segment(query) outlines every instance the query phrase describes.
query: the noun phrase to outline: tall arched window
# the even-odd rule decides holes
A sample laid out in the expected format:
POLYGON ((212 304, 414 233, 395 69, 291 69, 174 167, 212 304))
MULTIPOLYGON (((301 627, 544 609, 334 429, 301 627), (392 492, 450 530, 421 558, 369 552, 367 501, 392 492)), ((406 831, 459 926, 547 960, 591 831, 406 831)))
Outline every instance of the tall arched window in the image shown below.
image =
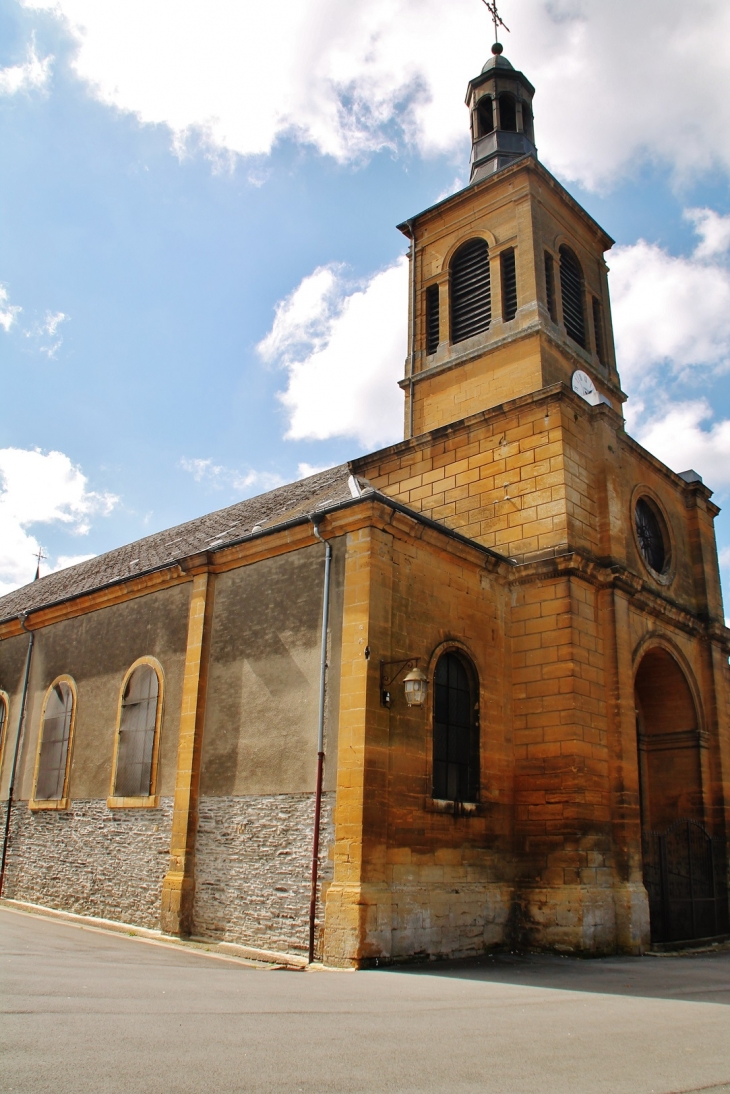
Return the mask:
POLYGON ((586 344, 585 331, 585 319, 583 299, 583 277, 581 267, 576 256, 567 246, 563 245, 559 249, 560 259, 560 284, 561 290, 563 319, 568 335, 584 349, 586 344))
POLYGON ((160 676, 153 665, 145 661, 132 668, 123 686, 120 713, 112 794, 113 798, 147 798, 155 793, 157 751, 160 716, 160 676))
POLYGON ((439 658, 434 676, 433 769, 433 798, 463 802, 477 802, 479 789, 479 733, 477 673, 460 653, 448 651, 439 658))
POLYGON ((451 342, 456 343, 488 329, 491 321, 491 295, 489 253, 487 243, 480 237, 465 242, 454 254, 450 266, 451 312, 451 342))
POLYGON ((67 798, 70 751, 70 746, 73 732, 75 709, 75 688, 71 679, 67 677, 60 677, 50 687, 45 697, 37 758, 33 799, 37 803, 65 803, 67 798))

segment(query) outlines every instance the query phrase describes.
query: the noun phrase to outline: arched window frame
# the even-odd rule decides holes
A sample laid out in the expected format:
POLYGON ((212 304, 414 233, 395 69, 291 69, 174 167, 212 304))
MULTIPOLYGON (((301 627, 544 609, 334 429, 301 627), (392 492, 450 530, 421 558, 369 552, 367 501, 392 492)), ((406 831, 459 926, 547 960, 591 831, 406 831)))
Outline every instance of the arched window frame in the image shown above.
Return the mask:
POLYGON ((110 787, 107 803, 108 808, 157 808, 159 804, 158 783, 160 741, 164 699, 164 674, 162 666, 156 658, 149 656, 143 656, 135 661, 126 672, 119 691, 110 787), (151 765, 150 784, 150 795, 126 797, 116 795, 115 790, 123 701, 127 685, 134 671, 144 665, 150 666, 155 672, 158 680, 158 698, 156 711, 154 737, 151 765))
POLYGON ((429 718, 428 722, 429 738, 429 755, 427 807, 437 811, 475 813, 480 809, 482 786, 482 766, 483 728, 481 720, 482 697, 481 692, 481 680, 474 656, 466 646, 452 640, 442 644, 431 655, 429 670, 429 718), (434 796, 434 769, 436 672, 441 659, 448 654, 456 655, 464 667, 469 681, 473 703, 474 728, 476 735, 475 759, 477 766, 475 782, 476 792, 475 801, 457 801, 449 799, 439 799, 434 796))
POLYGON ((2 777, 2 773, 5 751, 5 747, 8 731, 9 713, 10 707, 8 694, 4 690, 0 689, 0 780, 2 777))
POLYGON ((29 808, 33 810, 51 810, 60 811, 68 809, 70 801, 69 785, 78 703, 78 695, 76 683, 70 675, 62 674, 55 678, 45 692, 41 713, 36 752, 33 781, 33 793, 29 803, 29 808), (47 706, 54 688, 63 682, 70 688, 72 695, 72 710, 69 731, 63 789, 62 796, 58 799, 40 799, 36 797, 47 706))

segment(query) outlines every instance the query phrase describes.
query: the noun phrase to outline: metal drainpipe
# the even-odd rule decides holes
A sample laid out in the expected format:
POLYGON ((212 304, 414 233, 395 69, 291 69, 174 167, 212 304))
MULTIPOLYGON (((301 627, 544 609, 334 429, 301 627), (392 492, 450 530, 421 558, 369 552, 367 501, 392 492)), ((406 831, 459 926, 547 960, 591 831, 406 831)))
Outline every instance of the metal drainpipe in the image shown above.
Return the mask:
POLYGON ((8 794, 2 849, 2 857, 0 863, 0 896, 2 896, 4 882, 11 812, 20 746, 24 732, 31 661, 34 643, 35 632, 27 630, 25 623, 27 616, 27 611, 18 616, 21 626, 29 635, 29 640, 25 668, 20 714, 13 756, 8 794))
POLYGON ((416 277, 416 238, 412 220, 407 222, 411 235, 411 260, 410 265, 411 287, 411 320, 409 366, 409 438, 413 438, 414 416, 413 402, 414 392, 414 373, 415 359, 416 325, 417 286, 416 277))
POLYGON ((315 537, 326 545, 321 640, 319 703, 317 767, 313 846, 311 876, 311 889, 309 915, 309 936, 308 959, 311 964, 314 959, 316 903, 317 899, 318 865, 323 774, 324 762, 324 734, 327 637, 332 549, 331 544, 320 535, 317 522, 312 515, 311 520, 315 537))

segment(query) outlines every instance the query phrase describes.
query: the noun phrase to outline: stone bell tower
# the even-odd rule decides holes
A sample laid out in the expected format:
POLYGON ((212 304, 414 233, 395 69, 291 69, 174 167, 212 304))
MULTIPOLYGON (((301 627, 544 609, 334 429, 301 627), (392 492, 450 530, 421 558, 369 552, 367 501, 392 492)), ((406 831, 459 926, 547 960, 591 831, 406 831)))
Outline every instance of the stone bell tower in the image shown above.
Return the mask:
MULTIPOLYGON (((428 786, 428 756, 417 768, 413 735, 392 770, 411 772, 427 806, 393 823, 407 844, 391 852, 401 864, 417 845, 408 824, 474 864, 499 830, 504 833, 504 938, 524 945, 586 952, 643 951, 650 943, 720 931, 727 922, 727 833, 730 829, 729 631, 724 627, 711 493, 694 470, 676 474, 626 434, 612 332, 605 254, 614 242, 537 159, 532 108, 534 89, 494 45, 491 58, 466 90, 472 134, 471 179, 464 189, 398 225, 410 241, 409 349, 404 378, 405 440, 353 462, 353 472, 406 506, 492 553, 481 577, 483 589, 508 591, 508 604, 471 626, 465 609, 448 619, 464 578, 449 584, 443 573, 423 585, 400 617, 408 622, 402 650, 430 664, 436 639, 421 640, 414 618, 443 596, 429 621, 442 644, 455 643, 476 664, 486 655, 480 693, 481 761, 486 780, 467 802, 440 803, 460 818, 467 804, 474 814, 457 825, 429 819, 437 789, 428 786), (714 925, 687 927, 682 908, 670 902, 667 870, 687 874, 681 858, 664 862, 656 848, 674 846, 679 831, 696 833, 707 863, 711 843, 718 857, 711 898, 714 925)), ((418 846, 419 861, 441 868, 436 852, 418 846)), ((434 902, 453 900, 423 881, 434 902)), ((448 892, 465 893, 466 874, 448 892)))
POLYGON ((469 82, 466 99, 470 113, 472 140, 470 185, 447 199, 398 226, 411 241, 410 341, 405 378, 400 382, 406 393, 405 436, 412 437, 560 381, 584 388, 588 401, 603 401, 619 411, 624 400, 615 363, 604 253, 614 242, 538 161, 533 126, 533 86, 502 54, 502 46, 496 43, 480 75, 469 82))

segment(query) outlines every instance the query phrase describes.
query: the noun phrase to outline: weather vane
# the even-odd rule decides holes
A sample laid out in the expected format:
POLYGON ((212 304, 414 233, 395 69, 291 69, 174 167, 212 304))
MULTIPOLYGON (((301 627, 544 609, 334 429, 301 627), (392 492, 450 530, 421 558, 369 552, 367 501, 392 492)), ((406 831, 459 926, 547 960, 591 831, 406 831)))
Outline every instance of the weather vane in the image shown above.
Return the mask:
POLYGON ((34 580, 39 580, 40 576, 40 567, 41 561, 47 559, 48 556, 43 552, 43 548, 39 546, 37 553, 33 556, 37 558, 37 567, 35 576, 34 580))
POLYGON ((482 1, 488 9, 491 15, 494 26, 494 31, 495 45, 498 41, 498 27, 501 26, 509 33, 509 29, 504 22, 498 12, 497 5, 497 0, 482 0, 482 1))

